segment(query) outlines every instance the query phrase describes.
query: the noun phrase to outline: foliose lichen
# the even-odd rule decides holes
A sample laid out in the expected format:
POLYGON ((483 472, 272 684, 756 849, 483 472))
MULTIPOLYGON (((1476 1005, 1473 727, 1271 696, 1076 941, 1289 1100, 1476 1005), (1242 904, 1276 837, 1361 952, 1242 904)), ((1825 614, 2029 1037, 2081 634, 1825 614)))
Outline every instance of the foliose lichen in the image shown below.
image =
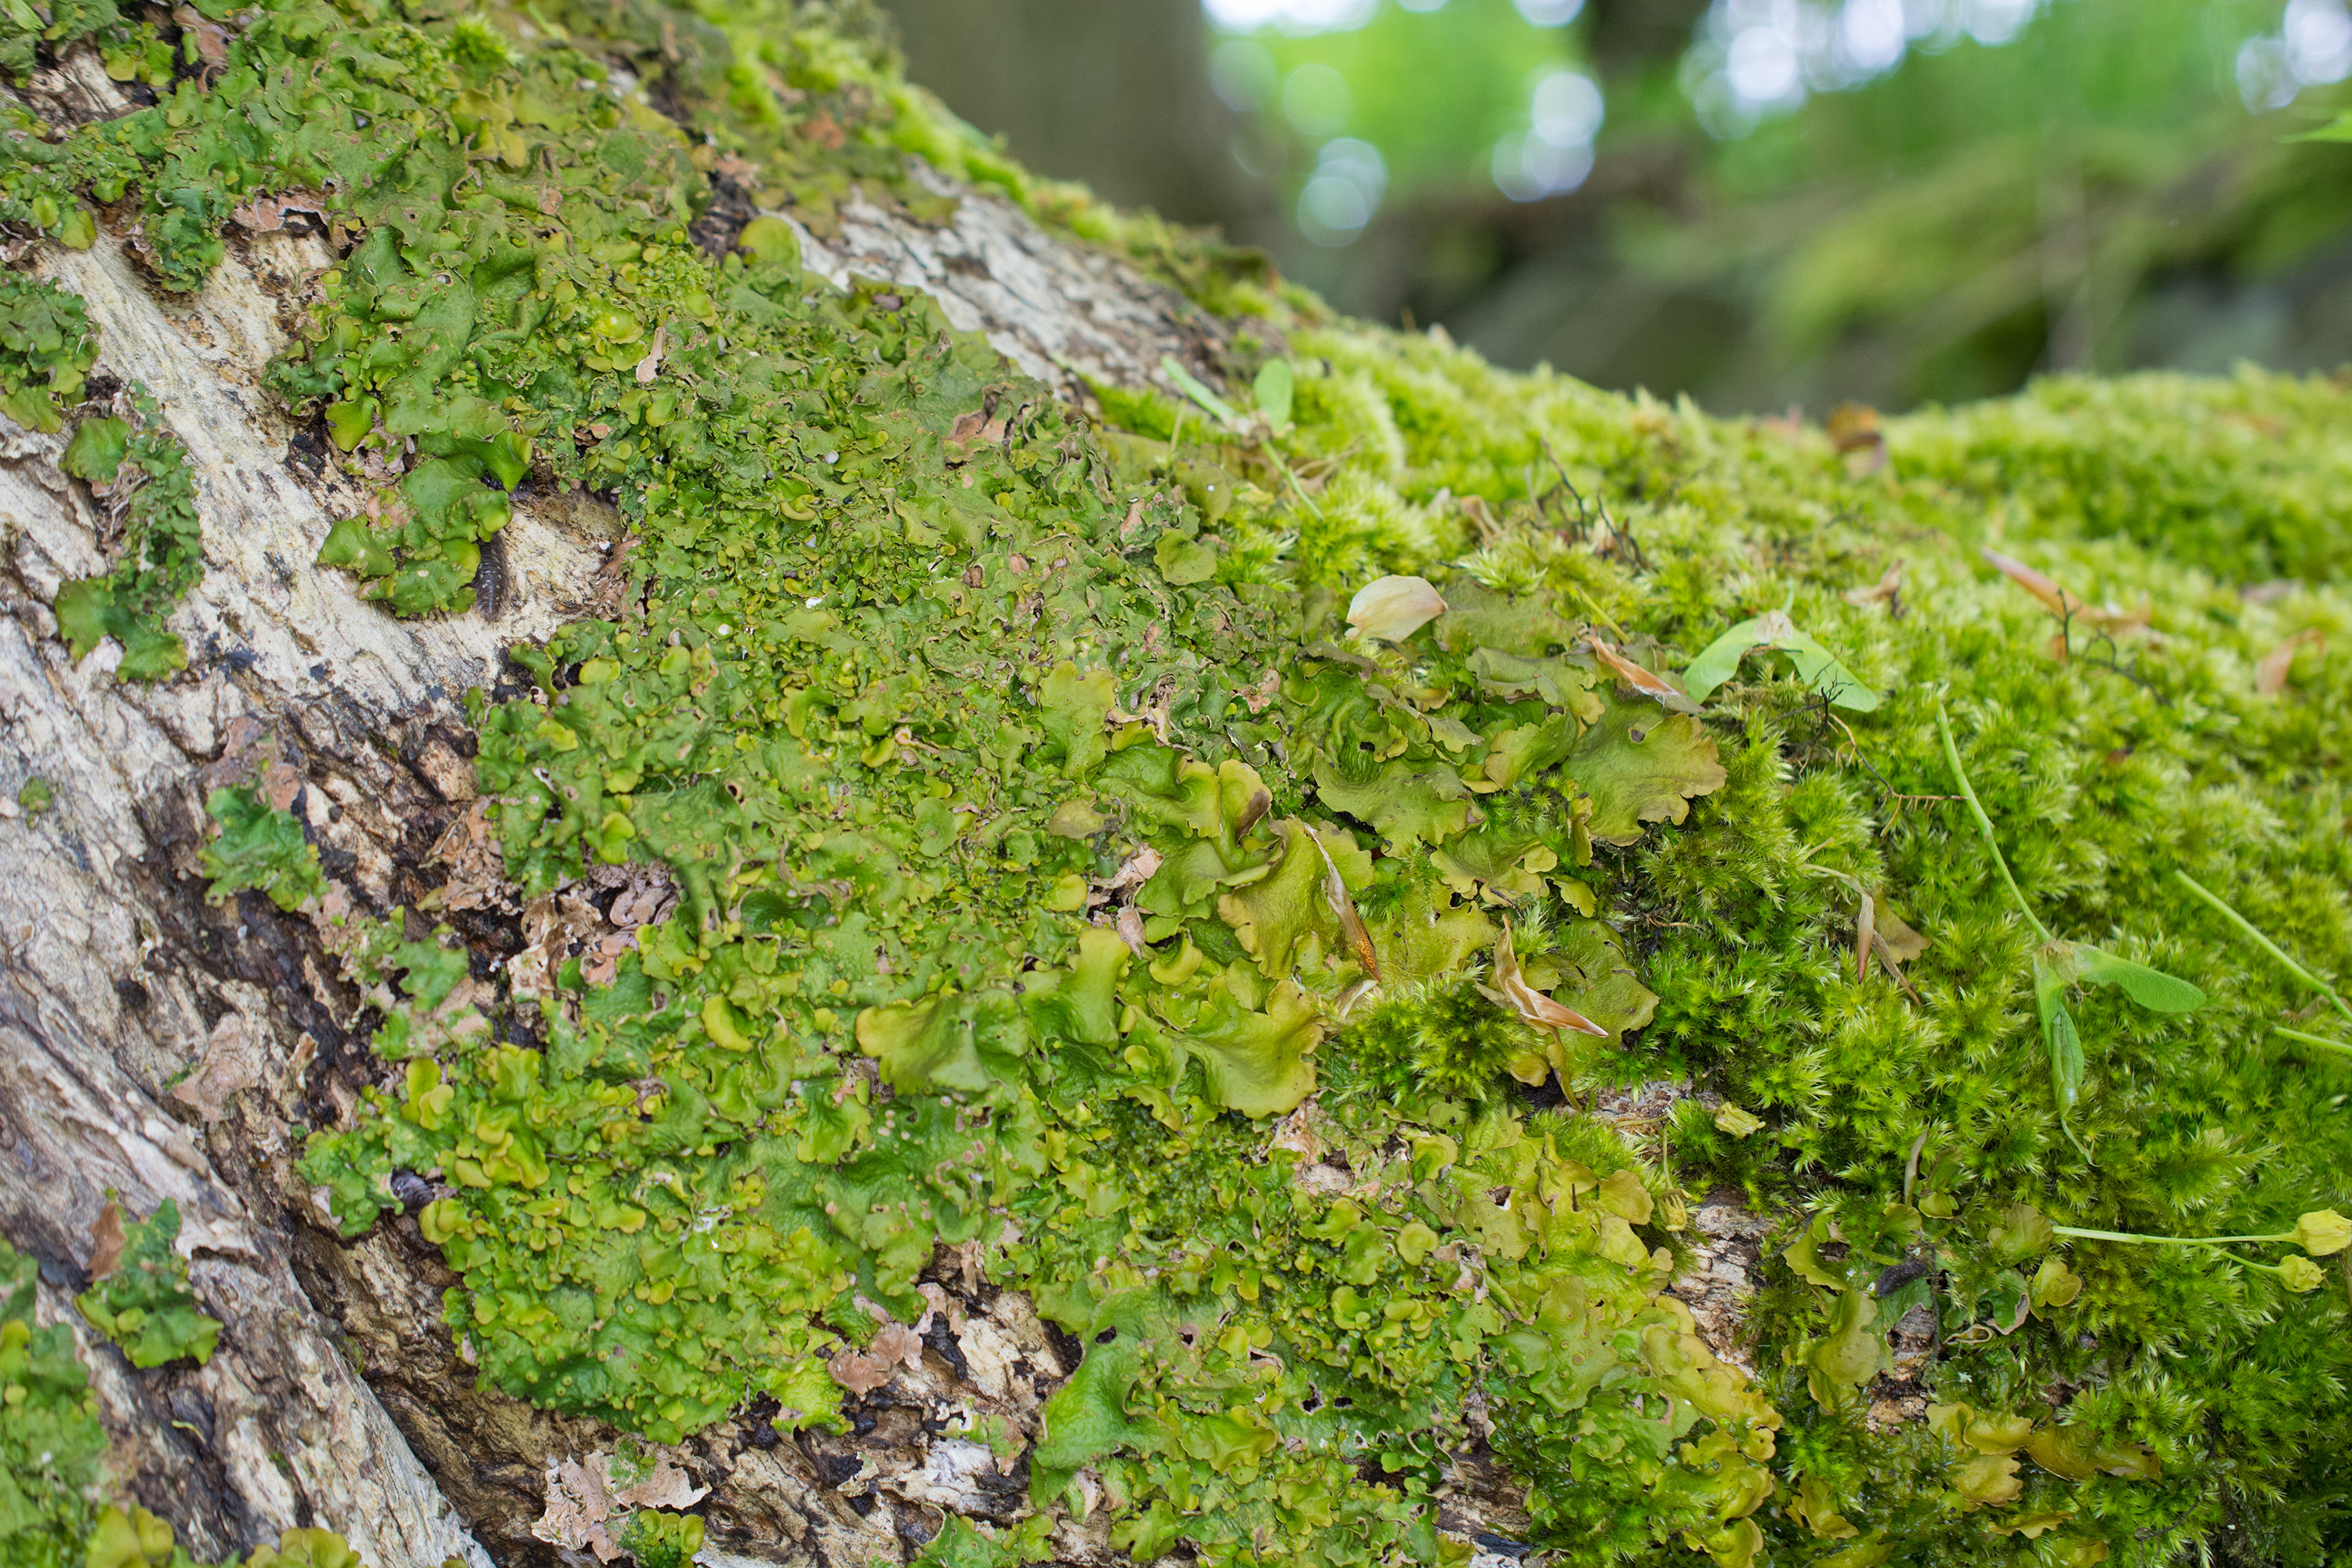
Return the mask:
POLYGON ((233 785, 215 788, 206 796, 207 814, 215 823, 215 833, 199 850, 199 865, 210 879, 206 896, 218 902, 247 889, 258 889, 281 910, 291 910, 328 890, 315 846, 310 842, 301 821, 290 812, 270 806, 256 785, 233 785))
POLYGON ((201 523, 186 447, 162 424, 160 405, 135 384, 119 398, 117 416, 88 415, 80 420, 60 462, 66 472, 88 483, 120 538, 119 557, 110 572, 62 584, 53 602, 60 634, 77 663, 111 636, 125 650, 116 671, 121 678, 153 682, 186 668, 185 645, 163 622, 203 575, 201 523))
POLYGON ((0 411, 27 428, 52 434, 61 428, 64 409, 77 403, 97 352, 97 337, 79 297, 39 279, 10 272, 0 274, 0 411))
POLYGON ((124 1225, 120 1205, 110 1199, 100 1228, 114 1243, 92 1262, 93 1284, 75 1300, 86 1321, 118 1345, 133 1366, 146 1370, 184 1357, 205 1363, 215 1347, 222 1324, 198 1309, 191 1286, 188 1262, 174 1249, 182 1221, 175 1200, 166 1197, 145 1220, 124 1225))
POLYGON ((72 1331, 65 1325, 37 1326, 33 1319, 37 1265, 0 1241, 0 1563, 8 1568, 68 1568, 79 1562, 93 1513, 90 1497, 106 1442, 87 1390, 88 1373, 76 1352, 72 1331))

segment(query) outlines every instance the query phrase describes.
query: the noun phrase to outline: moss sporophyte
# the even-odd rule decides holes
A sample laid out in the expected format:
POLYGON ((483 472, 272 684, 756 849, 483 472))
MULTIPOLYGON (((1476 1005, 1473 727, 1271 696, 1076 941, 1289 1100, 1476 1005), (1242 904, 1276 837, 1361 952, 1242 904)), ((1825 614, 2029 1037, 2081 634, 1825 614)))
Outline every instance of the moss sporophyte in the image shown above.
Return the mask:
MULTIPOLYGON (((1118 1549, 1228 1563, 1458 1561, 1469 1548, 1439 1527, 1463 1456, 1491 1452, 1523 1490, 1528 1533, 1571 1560, 2157 1563, 2232 1525, 2282 1562, 2322 1561, 2351 1430, 2335 1392, 2352 1357, 2332 1293, 2267 1293, 2212 1247, 2078 1248, 2071 1265, 1977 1217, 2054 1192, 2076 1218, 2265 1237, 2283 1192, 2337 1202, 2352 1146, 2325 1073, 2268 1056, 2275 977, 2172 932, 2159 866, 2183 868, 2296 932, 2315 967, 2347 962, 2346 634, 2315 645, 2283 696, 2242 678, 2281 638, 2352 621, 2336 589, 2245 603, 2215 579, 2343 573, 2344 541, 2317 503, 2347 398, 2317 381, 2056 383, 2014 403, 1889 423, 1886 470, 1850 475, 1825 439, 1494 370, 1442 342, 1347 324, 1230 253, 1026 177, 903 83, 857 7, 629 4, 488 10, 276 0, 219 20, 220 54, 144 109, 62 136, 0 139, 11 220, 85 240, 82 196, 123 205, 164 288, 201 287, 232 209, 265 201, 317 212, 341 248, 271 385, 386 489, 321 550, 393 615, 460 610, 519 483, 598 490, 630 521, 618 611, 510 653, 527 693, 468 702, 508 873, 534 896, 604 865, 661 864, 680 897, 605 976, 572 955, 495 990, 400 912, 320 920, 383 1020, 381 1081, 304 1162, 352 1234, 393 1210, 395 1170, 446 1186, 416 1218, 458 1275, 447 1319, 495 1387, 669 1443, 768 1395, 788 1427, 846 1419, 835 1354, 925 1310, 918 1278, 950 1246, 1087 1345, 1027 1448, 1034 1519, 1003 1533, 958 1521, 933 1546, 940 1562, 1045 1556, 1050 1521, 1101 1506, 1118 1549), (908 153, 1135 256, 1228 318, 1227 395, 1187 371, 1182 399, 1106 384, 1092 423, 901 285, 804 277, 797 243, 859 200, 947 219, 908 153), (1669 1283, 1692 1257, 1673 1169, 1807 1217, 1769 1273, 1738 1365, 1712 1350, 1669 1283), (2157 606, 2130 661, 2053 658, 2037 621, 1968 555, 1997 497, 2007 549, 2047 552, 2157 606), (1933 1420, 1870 1418, 1894 1324, 1926 1315, 1933 1420), (1563 1095, 1691 1074, 1745 1110, 1685 1099, 1664 1125, 1580 1115, 1563 1095)), ((298 819, 226 789, 208 872, 299 907, 320 886, 298 819)), ((648 1520, 640 1555, 684 1555, 690 1525, 648 1520)))

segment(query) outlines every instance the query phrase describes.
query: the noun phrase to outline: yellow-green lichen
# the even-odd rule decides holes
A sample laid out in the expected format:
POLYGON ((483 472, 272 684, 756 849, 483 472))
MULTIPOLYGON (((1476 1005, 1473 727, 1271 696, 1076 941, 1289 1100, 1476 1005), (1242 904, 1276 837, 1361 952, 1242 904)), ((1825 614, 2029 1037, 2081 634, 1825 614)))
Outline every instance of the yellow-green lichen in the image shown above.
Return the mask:
POLYGON ((121 418, 91 414, 81 420, 59 463, 66 472, 89 483, 121 526, 120 555, 110 572, 61 584, 53 604, 59 631, 77 662, 110 636, 124 650, 116 672, 123 679, 153 681, 184 669, 188 658, 183 640, 163 622, 203 576, 201 527, 187 449, 162 423, 158 405, 134 384, 121 400, 121 418))
POLYGON ((197 1309, 190 1285, 188 1264, 174 1249, 182 1223, 175 1200, 165 1197, 147 1219, 124 1225, 120 1207, 110 1198, 101 1231, 110 1225, 115 1247, 103 1260, 103 1271, 75 1302, 91 1326, 118 1344, 134 1367, 148 1369, 184 1357, 202 1364, 211 1357, 223 1325, 197 1309))

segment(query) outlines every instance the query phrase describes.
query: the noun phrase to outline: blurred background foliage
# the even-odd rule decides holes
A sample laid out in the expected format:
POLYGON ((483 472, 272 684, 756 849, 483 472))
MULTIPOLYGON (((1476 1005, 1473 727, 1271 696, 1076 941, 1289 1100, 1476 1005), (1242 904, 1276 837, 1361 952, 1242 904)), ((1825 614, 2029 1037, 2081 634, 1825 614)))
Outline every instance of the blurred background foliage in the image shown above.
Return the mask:
POLYGON ((1034 167, 1271 251, 1289 274, 1359 315, 1448 331, 1504 365, 1550 364, 1602 385, 1692 396, 1715 412, 1821 410, 1846 399, 1889 408, 2006 392, 2039 372, 2168 367, 2223 373, 2237 362, 2330 371, 2352 358, 2352 145, 2290 139, 2327 123, 2352 100, 2352 9, 2335 0, 887 0, 915 76, 1034 167))

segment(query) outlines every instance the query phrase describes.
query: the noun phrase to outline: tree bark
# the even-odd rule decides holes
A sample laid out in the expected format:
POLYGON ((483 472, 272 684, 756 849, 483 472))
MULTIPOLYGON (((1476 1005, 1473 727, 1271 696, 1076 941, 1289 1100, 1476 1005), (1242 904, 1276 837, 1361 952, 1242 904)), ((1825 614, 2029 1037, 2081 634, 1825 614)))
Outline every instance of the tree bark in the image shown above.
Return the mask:
MULTIPOLYGON (((374 1075, 360 1002, 308 919, 249 891, 215 904, 198 865, 207 788, 253 779, 305 821, 338 896, 368 911, 426 908, 466 935, 479 978, 525 946, 525 910, 478 831, 463 693, 501 685, 504 649, 593 609, 621 519, 596 500, 523 489, 504 540, 506 588, 497 613, 400 622, 357 597, 351 579, 311 563, 331 523, 366 502, 258 384, 332 254, 320 237, 231 231, 231 253, 200 297, 171 301, 148 286, 125 236, 104 232, 86 253, 42 247, 28 263, 85 300, 101 342, 95 377, 144 384, 191 454, 204 523, 205 578, 170 623, 190 649, 190 668, 153 687, 117 681, 113 644, 72 664, 48 607, 61 582, 103 569, 99 507, 58 465, 65 440, 0 423, 0 795, 46 779, 55 807, 0 822, 0 1236, 40 1262, 42 1321, 76 1322, 110 1436, 117 1489, 171 1521, 193 1554, 215 1561, 309 1524, 341 1531, 372 1565, 585 1560, 577 1531, 548 1520, 551 1472, 614 1446, 613 1431, 479 1390, 440 1316, 448 1273, 408 1217, 344 1244, 295 1173, 306 1130, 335 1123, 374 1075), (80 1325, 68 1299, 86 1285, 93 1224, 111 1193, 135 1215, 175 1198, 199 1305, 226 1324, 210 1363, 138 1371, 80 1325)), ((894 1404, 860 1401, 852 1433, 781 1438, 756 1418, 700 1433, 676 1457, 705 1499, 710 1559, 859 1563, 931 1536, 948 1510, 1002 1521, 1021 1508, 1026 1479, 974 1441, 935 1435, 955 1410, 999 1414, 1034 1433, 1040 1399, 1075 1362, 1018 1296, 997 1293, 943 1258, 922 1353, 894 1404)), ((1021 368, 1083 396, 1079 379, 1134 380, 1171 353, 1198 362, 1214 323, 1116 258, 1054 238, 994 194, 961 190, 960 212, 940 230, 856 203, 831 243, 801 236, 813 271, 883 278, 933 293, 959 327, 981 327, 1021 368)), ((38 78, 27 97, 55 124, 119 112, 123 101, 86 49, 38 78)), ((1082 1562, 1111 1553, 1074 1525, 1064 1555, 1082 1562)))

